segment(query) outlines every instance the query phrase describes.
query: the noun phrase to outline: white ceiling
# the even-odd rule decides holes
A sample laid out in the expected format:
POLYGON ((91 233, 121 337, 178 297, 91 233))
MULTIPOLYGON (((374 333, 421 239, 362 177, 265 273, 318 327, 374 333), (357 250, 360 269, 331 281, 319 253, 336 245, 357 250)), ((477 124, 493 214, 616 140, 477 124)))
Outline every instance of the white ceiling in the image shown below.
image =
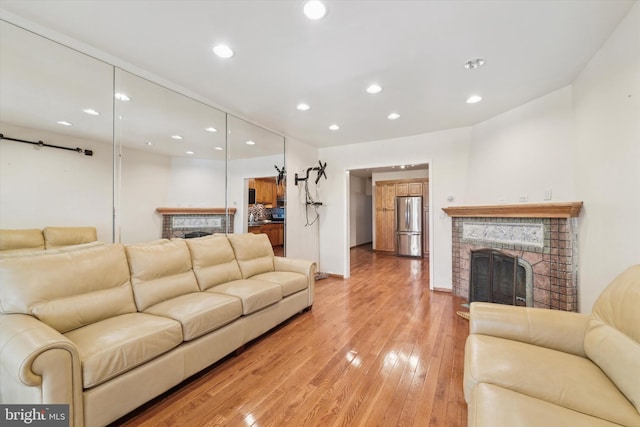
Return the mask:
POLYGON ((303 1, 172 0, 156 1, 35 0, 25 1, 3 0, 0 6, 3 18, 15 17, 72 38, 196 94, 227 111, 282 134, 321 147, 406 136, 438 130, 473 125, 571 83, 633 5, 635 0, 572 0, 382 1, 326 1, 328 13, 322 21, 310 21, 302 14, 303 1), (229 44, 237 54, 227 61, 213 56, 212 45, 222 42, 229 44), (487 63, 478 70, 464 70, 464 62, 473 57, 484 57, 487 63), (366 93, 364 89, 374 81, 384 88, 377 96, 366 93), (484 101, 473 105, 464 103, 470 94, 482 95, 484 101), (312 108, 304 113, 295 108, 299 102, 307 102, 312 108), (391 111, 402 116, 393 122, 386 118, 391 111), (338 123, 341 130, 329 131, 328 125, 338 123))

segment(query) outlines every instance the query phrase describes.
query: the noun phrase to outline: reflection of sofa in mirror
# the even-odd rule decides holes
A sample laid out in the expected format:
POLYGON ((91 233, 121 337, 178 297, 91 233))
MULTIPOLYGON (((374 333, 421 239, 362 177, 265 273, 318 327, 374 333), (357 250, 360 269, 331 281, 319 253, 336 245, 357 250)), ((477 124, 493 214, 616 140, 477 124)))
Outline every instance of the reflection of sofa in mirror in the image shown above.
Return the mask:
POLYGON ((106 425, 200 371, 299 312, 313 305, 315 263, 275 256, 265 235, 233 234, 189 239, 162 240, 135 245, 109 244, 62 254, 17 257, 0 260, 1 288, 0 357, 1 363, 0 402, 5 403, 69 403, 71 426, 106 425))
POLYGON ((612 426, 617 425, 640 426, 640 279, 640 265, 635 265, 619 275, 602 293, 596 302, 591 315, 547 309, 518 307, 486 303, 472 303, 470 313, 470 333, 465 346, 464 390, 468 408, 468 426, 612 426))
POLYGON ((95 227, 47 227, 42 230, 38 229, 0 229, 0 255, 19 254, 25 254, 29 253, 92 243, 97 242, 97 232, 95 227))

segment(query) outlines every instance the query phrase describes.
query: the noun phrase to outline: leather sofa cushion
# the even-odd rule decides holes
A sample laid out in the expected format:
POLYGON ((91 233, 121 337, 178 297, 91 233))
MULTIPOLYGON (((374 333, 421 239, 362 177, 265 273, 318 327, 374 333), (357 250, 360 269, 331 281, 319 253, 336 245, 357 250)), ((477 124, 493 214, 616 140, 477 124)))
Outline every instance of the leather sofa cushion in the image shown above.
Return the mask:
POLYGON ((603 418, 622 425, 640 425, 640 416, 632 405, 620 392, 607 376, 589 359, 566 353, 520 342, 477 334, 468 337, 465 349, 465 357, 464 380, 465 396, 469 402, 473 388, 479 383, 490 383, 579 412, 598 418, 603 418))
POLYGON ((45 242, 41 229, 0 229, 0 251, 24 251, 45 250, 45 242))
POLYGON ((215 286, 207 290, 207 292, 218 293, 238 297, 242 302, 243 315, 247 315, 278 302, 282 299, 282 287, 276 283, 251 279, 242 279, 215 286))
POLYGON ((97 232, 95 227, 46 227, 42 232, 45 242, 46 249, 89 243, 97 240, 97 232))
POLYGON ((308 287, 308 280, 307 276, 299 273, 280 271, 263 273, 252 276, 252 279, 261 280, 277 283, 282 287, 283 297, 285 297, 305 289, 308 287))
POLYGON ((243 278, 247 279, 257 274, 274 271, 274 252, 268 237, 266 234, 261 234, 246 233, 242 234, 229 234, 227 237, 233 248, 237 262, 240 268, 243 278))
POLYGON ((145 310, 146 313, 170 318, 180 322, 184 341, 190 341, 229 323, 242 315, 242 304, 239 298, 225 295, 202 292, 197 292, 190 294, 182 295, 152 306, 145 310))
POLYGON ((522 427, 542 426, 565 427, 601 427, 618 426, 616 424, 572 410, 491 384, 481 383, 474 388, 471 403, 468 409, 468 427, 483 426, 499 426, 522 427))
POLYGON ((78 347, 81 363, 83 385, 85 389, 96 386, 138 366, 176 347, 183 341, 181 324, 174 320, 142 313, 132 313, 113 317, 69 332, 64 335, 78 347))
POLYGON ((62 333, 121 314, 136 312, 136 308, 133 299, 127 262, 123 246, 119 244, 112 244, 93 247, 87 249, 63 253, 4 259, 0 260, 0 275, 2 282, 0 289, 0 306, 3 313, 19 313, 30 314, 62 333))
POLYGON ((129 262, 129 266, 135 301, 139 311, 143 311, 150 307, 163 301, 169 300, 178 296, 200 291, 192 267, 190 253, 184 241, 179 239, 159 243, 127 245, 126 251, 129 262))
POLYGON ((201 290, 206 290, 213 286, 235 280, 242 279, 242 276, 232 248, 229 241, 225 235, 213 235, 204 237, 185 240, 190 251, 194 272, 201 290))

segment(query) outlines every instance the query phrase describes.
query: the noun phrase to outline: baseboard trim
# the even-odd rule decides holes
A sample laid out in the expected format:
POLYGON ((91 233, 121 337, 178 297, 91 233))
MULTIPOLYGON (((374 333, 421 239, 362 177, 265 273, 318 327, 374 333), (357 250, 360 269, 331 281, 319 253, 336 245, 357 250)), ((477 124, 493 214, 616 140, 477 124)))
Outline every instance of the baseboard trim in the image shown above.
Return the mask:
POLYGON ((434 286, 433 291, 437 292, 452 293, 452 289, 445 288, 441 288, 435 287, 434 286))

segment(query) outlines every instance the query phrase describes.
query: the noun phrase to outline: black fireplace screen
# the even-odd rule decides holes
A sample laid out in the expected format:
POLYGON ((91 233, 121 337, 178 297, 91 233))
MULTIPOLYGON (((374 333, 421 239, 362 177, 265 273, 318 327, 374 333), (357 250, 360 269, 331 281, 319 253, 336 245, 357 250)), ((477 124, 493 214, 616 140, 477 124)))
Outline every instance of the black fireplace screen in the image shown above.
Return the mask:
POLYGON ((493 249, 482 249, 471 252, 470 285, 470 302, 479 301, 522 306, 526 306, 526 269, 518 263, 518 257, 514 257, 493 249))

